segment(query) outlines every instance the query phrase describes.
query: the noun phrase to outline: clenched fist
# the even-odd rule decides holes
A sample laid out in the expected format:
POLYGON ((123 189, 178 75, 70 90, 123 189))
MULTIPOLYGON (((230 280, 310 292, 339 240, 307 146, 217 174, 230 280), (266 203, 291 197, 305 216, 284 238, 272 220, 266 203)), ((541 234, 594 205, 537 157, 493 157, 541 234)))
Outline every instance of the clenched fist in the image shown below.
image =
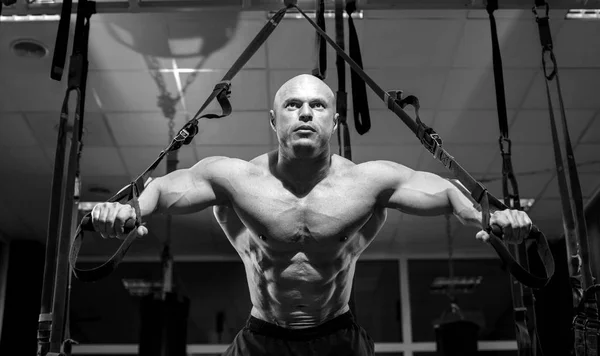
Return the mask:
MULTIPOLYGON (((532 222, 525 212, 518 210, 505 209, 507 210, 497 211, 492 214, 489 222, 490 225, 495 224, 501 227, 503 231, 503 240, 509 243, 518 244, 522 242, 528 236, 532 226, 532 222)), ((487 232, 483 230, 477 233, 476 238, 486 242, 490 236, 487 232)))
MULTIPOLYGON (((136 217, 135 209, 131 206, 127 204, 121 204, 117 202, 111 203, 105 203, 98 203, 93 209, 91 213, 92 221, 95 231, 99 232, 103 238, 114 238, 123 239, 129 234, 124 231, 125 222, 130 219, 135 219, 136 217)), ((136 228, 138 237, 144 236, 149 232, 145 226, 140 226, 136 228)))

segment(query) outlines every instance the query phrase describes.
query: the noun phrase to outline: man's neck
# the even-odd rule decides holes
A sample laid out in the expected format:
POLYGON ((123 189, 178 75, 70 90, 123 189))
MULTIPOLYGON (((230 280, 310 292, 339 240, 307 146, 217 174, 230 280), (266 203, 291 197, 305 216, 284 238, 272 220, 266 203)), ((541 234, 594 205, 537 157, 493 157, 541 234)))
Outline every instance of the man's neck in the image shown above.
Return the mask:
POLYGON ((331 164, 331 157, 329 149, 315 157, 307 158, 302 158, 290 156, 280 149, 277 154, 276 166, 274 167, 277 174, 286 184, 290 186, 296 194, 303 194, 307 192, 328 175, 331 164))

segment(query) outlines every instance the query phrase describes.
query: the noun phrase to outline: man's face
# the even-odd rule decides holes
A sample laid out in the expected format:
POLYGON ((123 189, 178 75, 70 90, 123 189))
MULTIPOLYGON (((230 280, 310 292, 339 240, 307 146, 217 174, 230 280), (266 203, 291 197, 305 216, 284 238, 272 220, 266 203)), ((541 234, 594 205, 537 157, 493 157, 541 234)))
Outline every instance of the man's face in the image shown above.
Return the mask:
POLYGON ((315 156, 328 147, 331 136, 337 127, 337 118, 334 95, 330 88, 319 79, 311 75, 300 75, 288 81, 280 88, 275 97, 273 108, 271 112, 271 125, 277 134, 279 145, 284 149, 289 150, 297 156, 308 157, 315 156))

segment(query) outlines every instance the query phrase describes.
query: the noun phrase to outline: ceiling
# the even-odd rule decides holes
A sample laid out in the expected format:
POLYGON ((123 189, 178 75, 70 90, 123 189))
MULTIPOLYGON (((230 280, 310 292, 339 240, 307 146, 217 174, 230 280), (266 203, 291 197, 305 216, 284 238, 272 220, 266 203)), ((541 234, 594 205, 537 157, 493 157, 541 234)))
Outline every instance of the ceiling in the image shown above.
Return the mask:
MULTIPOLYGON (((156 103, 160 91, 151 74, 162 76, 165 89, 174 97, 182 90, 174 125, 177 130, 198 110, 213 88, 264 24, 269 10, 278 8, 279 1, 267 1, 236 1, 244 6, 211 7, 214 1, 184 2, 198 5, 195 11, 177 11, 190 5, 174 3, 152 11, 109 10, 92 16, 89 49, 90 68, 87 87, 84 146, 81 161, 82 201, 104 201, 144 171, 168 143, 168 123, 156 103)), ((487 14, 476 2, 362 1, 365 17, 356 20, 365 71, 385 90, 400 89, 421 99, 420 118, 440 134, 447 150, 472 175, 483 182, 495 196, 501 198, 501 166, 490 40, 490 26, 487 14)), ((9 46, 16 39, 31 38, 53 50, 58 22, 38 22, 4 22, 0 24, 0 160, 0 230, 5 239, 46 239, 58 120, 67 82, 50 80, 51 55, 41 59, 15 57, 9 46)), ((508 9, 496 12, 503 62, 510 132, 513 142, 513 162, 522 197, 537 199, 529 214, 550 239, 560 236, 562 227, 559 196, 554 171, 548 108, 540 62, 540 42, 529 2, 511 1, 508 9)), ((232 82, 233 115, 224 119, 200 122, 200 132, 191 144, 180 149, 179 167, 189 167, 205 156, 220 155, 249 159, 275 147, 275 138, 268 125, 267 112, 277 87, 296 74, 310 72, 314 64, 314 31, 305 20, 285 19, 232 82)), ((582 7, 580 1, 563 1, 549 13, 568 123, 586 201, 600 188, 600 21, 564 20, 567 7, 582 7)), ((366 135, 357 135, 349 115, 353 160, 358 163, 374 159, 392 160, 417 169, 448 175, 443 166, 433 159, 398 118, 369 90, 372 128, 366 135)), ((446 253, 445 218, 417 218, 390 211, 386 226, 365 254, 384 257, 398 253, 446 253)), ((213 220, 210 210, 197 214, 173 217, 173 249, 176 255, 231 256, 237 255, 213 220)), ((157 256, 167 233, 163 218, 155 217, 148 220, 151 236, 135 242, 128 256, 157 256)), ((462 227, 455 219, 451 221, 458 253, 494 254, 491 248, 474 240, 476 229, 462 227)), ((115 251, 117 241, 105 241, 89 234, 81 254, 102 257, 115 251)), ((334 51, 329 47, 327 83, 337 90, 334 51)), ((334 25, 331 19, 326 24, 328 33, 334 37, 334 25)), ((6 10, 6 14, 28 11, 19 7, 6 10)), ((215 102, 205 112, 219 111, 215 102)), ((164 163, 156 171, 156 175, 164 174, 164 163)))

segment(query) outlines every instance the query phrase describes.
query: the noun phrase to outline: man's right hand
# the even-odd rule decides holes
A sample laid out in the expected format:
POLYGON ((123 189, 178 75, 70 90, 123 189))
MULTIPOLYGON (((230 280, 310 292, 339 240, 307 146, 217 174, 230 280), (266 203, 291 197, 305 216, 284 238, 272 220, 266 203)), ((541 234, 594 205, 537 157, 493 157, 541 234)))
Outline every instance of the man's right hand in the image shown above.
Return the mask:
MULTIPOLYGON (((127 204, 121 204, 116 202, 112 203, 105 203, 98 203, 93 209, 91 213, 92 221, 95 230, 104 238, 112 238, 125 239, 128 233, 124 232, 123 226, 127 220, 136 218, 136 214, 134 208, 127 204)), ((144 236, 149 232, 145 226, 139 226, 137 229, 137 235, 140 237, 144 236)))

